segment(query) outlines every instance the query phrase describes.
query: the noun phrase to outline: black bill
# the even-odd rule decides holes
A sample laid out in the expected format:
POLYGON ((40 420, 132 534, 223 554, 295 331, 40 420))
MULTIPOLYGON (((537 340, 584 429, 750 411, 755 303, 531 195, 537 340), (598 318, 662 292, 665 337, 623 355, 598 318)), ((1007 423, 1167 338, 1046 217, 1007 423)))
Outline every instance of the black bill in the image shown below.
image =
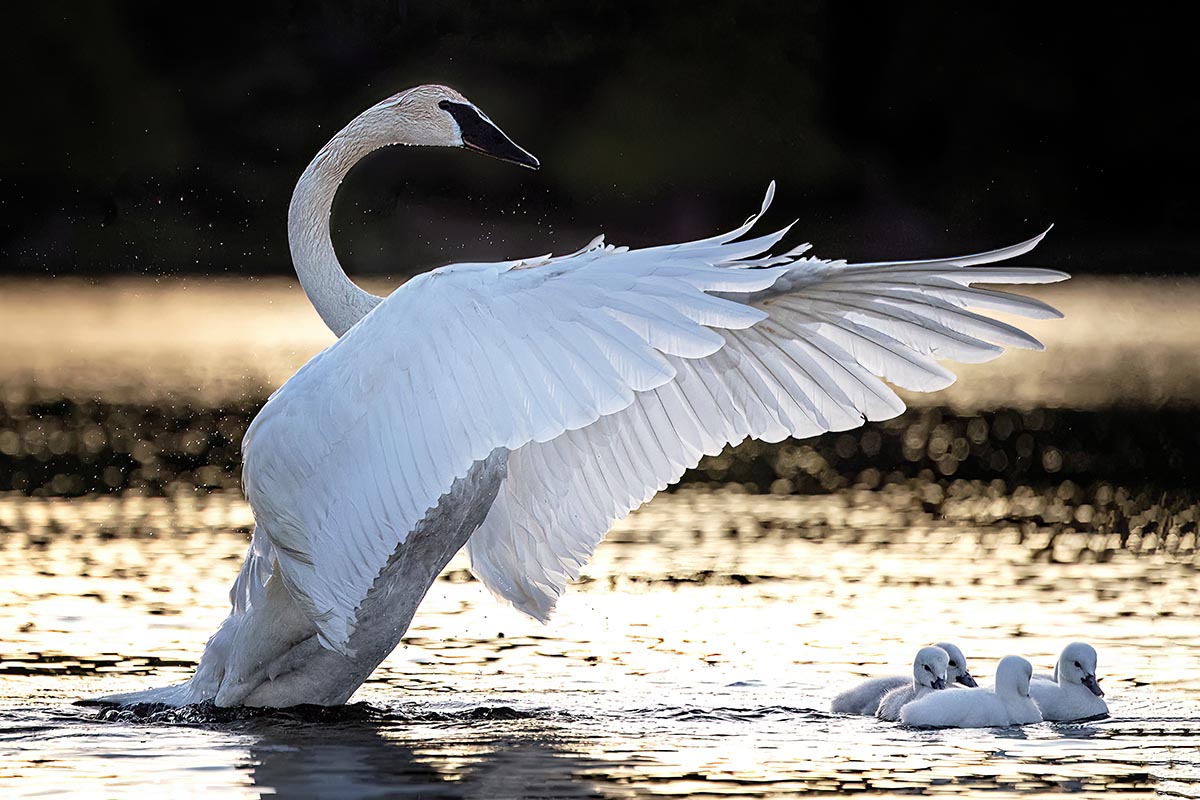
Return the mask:
POLYGON ((540 161, 515 143, 484 115, 471 105, 442 100, 438 106, 452 115, 459 126, 464 147, 489 156, 533 169, 540 168, 540 161))
POLYGON ((1092 694, 1098 697, 1103 697, 1104 693, 1102 689, 1099 685, 1098 681, 1094 675, 1085 675, 1080 682, 1093 693, 1092 694))
POLYGON ((955 681, 967 687, 973 688, 978 687, 977 681, 968 673, 964 673, 956 677, 955 681))
POLYGON ((936 690, 941 690, 946 688, 946 683, 944 679, 940 677, 936 677, 932 683, 932 688, 936 690))

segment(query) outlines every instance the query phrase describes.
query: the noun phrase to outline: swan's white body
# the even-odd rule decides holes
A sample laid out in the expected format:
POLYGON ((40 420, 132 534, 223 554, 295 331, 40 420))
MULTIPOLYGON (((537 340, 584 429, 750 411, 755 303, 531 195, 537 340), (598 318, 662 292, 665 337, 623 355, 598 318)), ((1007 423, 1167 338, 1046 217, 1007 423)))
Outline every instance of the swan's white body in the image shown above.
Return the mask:
POLYGON ((1065 647, 1058 660, 1053 679, 1035 676, 1030 685, 1031 695, 1041 708, 1044 719, 1055 721, 1069 721, 1100 717, 1108 715, 1108 708, 1096 678, 1097 660, 1096 650, 1086 643, 1074 642, 1065 647))
POLYGON ((941 647, 931 646, 920 649, 914 659, 912 680, 910 684, 892 689, 883 696, 879 703, 876 715, 880 720, 897 721, 904 706, 933 692, 945 689, 947 684, 947 672, 949 665, 949 655, 941 647))
MULTIPOLYGON (((831 712, 867 716, 875 716, 879 711, 883 698, 891 692, 911 688, 914 678, 907 676, 887 676, 866 680, 837 695, 831 703, 831 712)), ((973 687, 977 685, 974 679, 970 674, 965 657, 960 648, 950 642, 940 642, 933 646, 944 651, 948 659, 944 677, 948 687, 966 686, 973 687)))
POLYGON ((992 689, 976 688, 953 691, 933 692, 904 706, 900 713, 900 721, 907 725, 922 727, 1000 727, 1041 722, 1043 718, 1037 704, 1028 696, 1032 667, 1028 661, 1017 656, 1005 656, 998 665, 995 684, 992 689))
POLYGON ((1044 283, 1067 277, 1055 271, 983 266, 1029 252, 1042 237, 992 253, 933 261, 861 264, 799 258, 807 246, 765 257, 786 231, 740 242, 754 220, 732 232, 692 243, 636 250, 604 246, 601 240, 570 256, 516 262, 457 264, 417 276, 382 301, 353 286, 338 264, 329 237, 329 211, 338 185, 357 159, 384 144, 462 145, 537 166, 459 94, 444 87, 419 87, 382 102, 355 119, 323 148, 298 183, 288 218, 296 272, 318 312, 340 339, 315 357, 273 395, 246 433, 243 483, 257 523, 246 562, 232 592, 233 612, 208 644, 195 676, 184 685, 106 698, 110 701, 274 705, 343 703, 398 643, 429 585, 456 550, 467 545, 473 571, 492 592, 541 621, 610 527, 700 460, 748 437, 775 441, 852 428, 899 414, 905 406, 880 378, 920 392, 941 389, 954 379, 935 359, 987 361, 1007 346, 1041 348, 1035 339, 1010 326, 964 310, 966 306, 1043 318, 1060 315, 1031 298, 972 288, 973 283, 1044 283))

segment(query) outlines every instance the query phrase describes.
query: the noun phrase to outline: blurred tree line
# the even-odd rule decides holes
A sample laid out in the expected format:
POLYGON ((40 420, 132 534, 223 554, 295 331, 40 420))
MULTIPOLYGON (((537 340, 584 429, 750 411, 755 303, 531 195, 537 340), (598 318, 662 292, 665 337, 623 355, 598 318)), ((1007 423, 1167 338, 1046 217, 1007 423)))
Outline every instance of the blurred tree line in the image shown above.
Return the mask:
POLYGON ((16 275, 290 273, 284 218, 293 183, 316 150, 355 113, 400 89, 428 81, 451 84, 469 96, 545 166, 535 174, 462 153, 387 150, 353 173, 335 207, 335 241, 351 272, 397 277, 453 260, 508 258, 575 249, 600 231, 619 243, 640 245, 705 235, 740 222, 755 209, 770 178, 781 184, 775 223, 801 219, 795 236, 815 240, 817 254, 853 258, 918 257, 1003 245, 1059 223, 1038 262, 1081 272, 1196 272, 1194 71, 1186 26, 1152 4, 1105 13, 1094 7, 889 4, 880 7, 828 2, 492 3, 488 2, 274 1, 189 7, 147 2, 27 4, 5 8, 7 34, 0 71, 6 112, 0 135, 0 272, 16 275))

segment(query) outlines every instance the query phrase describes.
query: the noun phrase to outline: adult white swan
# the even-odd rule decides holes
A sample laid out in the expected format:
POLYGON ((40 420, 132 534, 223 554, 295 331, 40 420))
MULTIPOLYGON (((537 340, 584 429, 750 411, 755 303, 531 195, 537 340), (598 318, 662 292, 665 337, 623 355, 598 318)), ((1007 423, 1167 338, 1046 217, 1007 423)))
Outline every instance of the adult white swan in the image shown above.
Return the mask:
POLYGON ((1001 354, 1002 346, 1041 348, 1028 334, 964 307, 1046 318, 1059 315, 1044 303, 971 285, 1054 282, 1067 276, 1050 270, 984 266, 1028 252, 1041 239, 965 258, 857 265, 800 257, 807 245, 776 255, 764 255, 787 231, 738 242, 752 224, 697 242, 634 250, 594 243, 570 256, 497 263, 455 264, 415 277, 383 301, 355 287, 338 264, 329 235, 330 208, 339 184, 359 158, 385 145, 460 146, 533 168, 539 163, 500 131, 483 112, 451 88, 424 85, 391 97, 356 117, 319 152, 297 184, 288 215, 294 265, 308 297, 339 340, 311 360, 271 397, 244 439, 244 487, 257 521, 247 558, 231 592, 232 613, 209 641, 194 677, 182 685, 106 698, 110 701, 265 705, 342 704, 400 641, 421 599, 445 563, 465 543, 476 575, 495 594, 542 621, 612 524, 681 476, 703 456, 750 437, 773 441, 847 429, 899 414, 905 406, 881 379, 920 392, 941 389, 954 379, 935 359, 980 362, 1001 354))

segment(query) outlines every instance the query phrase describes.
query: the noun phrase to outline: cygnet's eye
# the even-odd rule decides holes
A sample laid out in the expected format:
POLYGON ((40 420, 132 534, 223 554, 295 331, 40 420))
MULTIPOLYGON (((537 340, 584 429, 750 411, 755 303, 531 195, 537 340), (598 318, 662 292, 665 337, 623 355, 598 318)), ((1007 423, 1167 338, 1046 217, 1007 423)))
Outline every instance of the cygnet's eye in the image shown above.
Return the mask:
POLYGON ((927 672, 932 672, 932 671, 930 667, 931 666, 925 665, 924 668, 927 672))
POLYGON ((949 660, 949 666, 953 667, 957 667, 957 663, 955 661, 951 660, 950 662, 949 660))
POLYGON ((1082 669, 1082 668, 1079 662, 1077 660, 1075 663, 1074 661, 1074 666, 1077 668, 1082 669))

